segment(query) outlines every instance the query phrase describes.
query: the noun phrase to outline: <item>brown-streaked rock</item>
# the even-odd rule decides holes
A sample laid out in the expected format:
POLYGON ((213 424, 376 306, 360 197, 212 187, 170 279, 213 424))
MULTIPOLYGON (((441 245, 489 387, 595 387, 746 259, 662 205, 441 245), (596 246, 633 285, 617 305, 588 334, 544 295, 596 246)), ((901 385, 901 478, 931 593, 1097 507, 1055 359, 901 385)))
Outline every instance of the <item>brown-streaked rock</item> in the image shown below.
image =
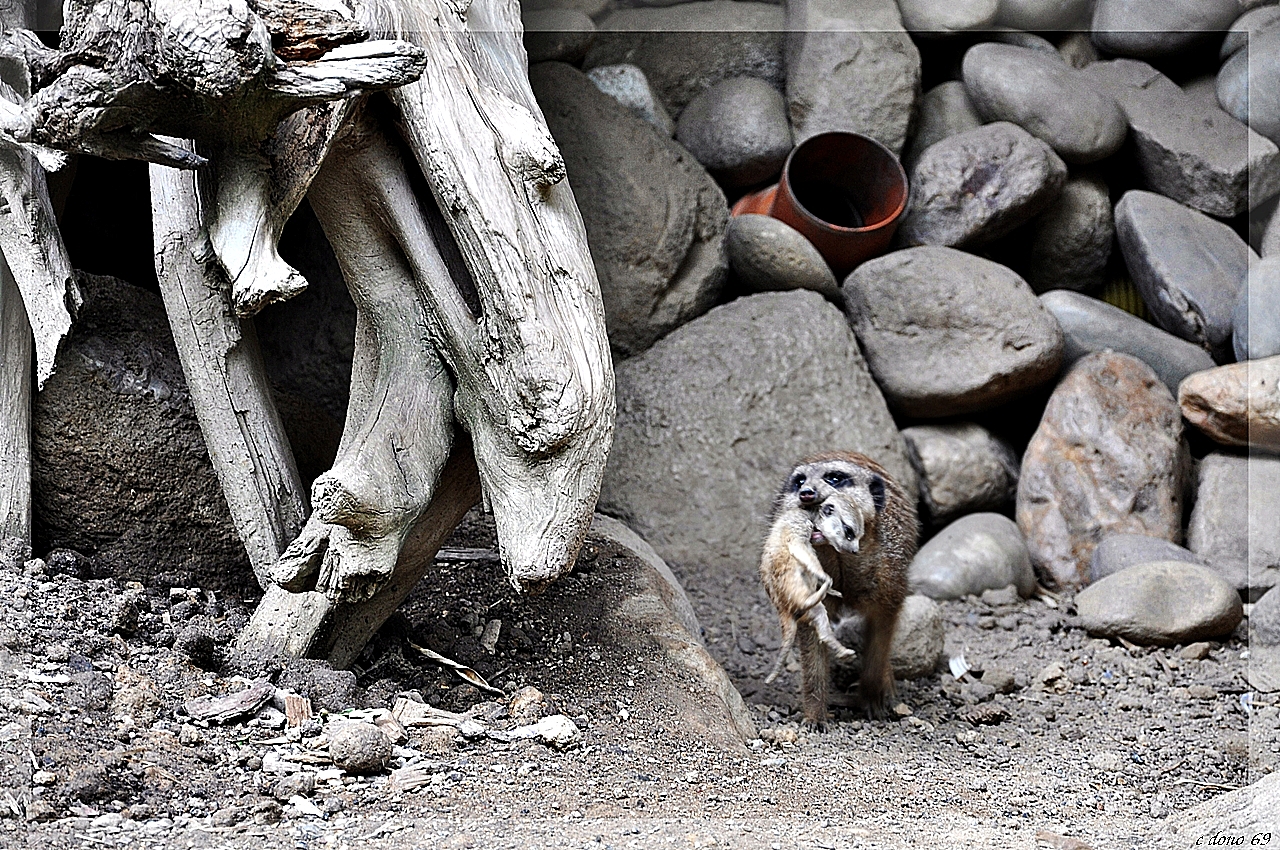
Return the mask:
POLYGON ((1180 413, 1171 393, 1149 366, 1129 355, 1107 351, 1087 355, 1074 365, 1052 394, 1042 419, 1024 455, 1017 497, 1017 522, 1026 537, 1034 565, 1047 580, 1062 586, 1077 586, 1089 582, 1091 553, 1105 534, 1129 532, 1180 541, 1184 483, 1187 460, 1180 413))
POLYGON ((1280 355, 1263 359, 1227 365, 1195 373, 1183 380, 1179 387, 1178 401, 1186 420, 1214 440, 1225 445, 1250 447, 1280 453, 1280 355))

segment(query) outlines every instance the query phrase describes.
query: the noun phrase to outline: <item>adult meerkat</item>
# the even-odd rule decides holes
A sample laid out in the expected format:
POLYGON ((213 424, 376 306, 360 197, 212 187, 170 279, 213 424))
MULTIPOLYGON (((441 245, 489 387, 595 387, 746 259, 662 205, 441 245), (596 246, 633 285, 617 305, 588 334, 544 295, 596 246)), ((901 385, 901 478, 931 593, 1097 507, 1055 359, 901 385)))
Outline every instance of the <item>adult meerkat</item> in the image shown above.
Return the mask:
POLYGON ((763 584, 779 616, 783 640, 775 663, 765 682, 773 682, 796 640, 799 622, 803 621, 814 629, 819 641, 834 653, 838 660, 850 659, 855 654, 837 639, 825 606, 820 604, 832 590, 833 581, 820 563, 813 544, 829 543, 839 551, 856 552, 862 520, 854 505, 837 493, 828 498, 815 512, 805 509, 785 510, 777 514, 765 543, 760 568, 763 584))
MULTIPOLYGON (((864 625, 859 693, 864 710, 872 717, 886 717, 896 693, 889 658, 894 627, 908 591, 907 570, 917 548, 919 526, 915 504, 883 467, 866 456, 852 452, 829 452, 805 458, 795 467, 775 500, 775 526, 779 518, 798 511, 811 515, 837 495, 836 504, 847 505, 853 536, 836 547, 825 533, 822 541, 812 540, 820 566, 833 582, 821 603, 831 616, 844 607, 862 615, 864 625)), ((830 683, 828 648, 811 619, 796 622, 802 669, 802 709, 806 722, 819 727, 827 721, 830 683)))

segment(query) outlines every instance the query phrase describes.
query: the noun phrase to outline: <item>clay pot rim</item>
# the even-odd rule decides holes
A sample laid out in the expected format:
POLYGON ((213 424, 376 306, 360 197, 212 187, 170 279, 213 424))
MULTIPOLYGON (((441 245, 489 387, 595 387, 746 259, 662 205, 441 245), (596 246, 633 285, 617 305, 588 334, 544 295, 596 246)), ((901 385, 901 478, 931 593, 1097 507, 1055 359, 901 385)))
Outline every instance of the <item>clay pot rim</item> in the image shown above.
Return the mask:
POLYGON ((785 162, 777 185, 778 195, 798 216, 814 227, 835 234, 867 234, 899 223, 910 199, 909 181, 904 168, 896 155, 886 146, 869 136, 851 131, 829 131, 809 137, 792 149, 785 162), (896 171, 904 190, 902 200, 894 210, 875 224, 854 228, 846 227, 830 223, 813 215, 796 199, 791 186, 789 176, 793 159, 804 146, 817 139, 824 139, 839 136, 868 142, 882 151, 896 171))

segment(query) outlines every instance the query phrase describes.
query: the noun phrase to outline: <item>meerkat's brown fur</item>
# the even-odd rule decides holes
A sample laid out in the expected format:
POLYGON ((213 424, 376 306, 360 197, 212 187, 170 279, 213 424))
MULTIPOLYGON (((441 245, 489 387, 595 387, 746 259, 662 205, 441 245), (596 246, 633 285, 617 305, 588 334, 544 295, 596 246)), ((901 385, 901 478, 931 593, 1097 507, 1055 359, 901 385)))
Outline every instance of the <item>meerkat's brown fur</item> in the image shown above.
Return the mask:
MULTIPOLYGON (((876 462, 859 453, 835 451, 807 457, 795 467, 775 500, 774 519, 794 510, 814 511, 836 493, 858 508, 863 521, 855 551, 840 551, 825 540, 813 545, 822 569, 832 580, 831 591, 821 602, 831 616, 844 607, 863 616, 864 628, 859 693, 863 707, 871 717, 886 717, 895 698, 894 680, 889 661, 893 631, 908 591, 907 570, 918 544, 919 525, 914 499, 876 462)), ((807 724, 821 727, 828 718, 830 679, 828 648, 812 622, 802 618, 796 623, 802 670, 802 709, 807 724)))

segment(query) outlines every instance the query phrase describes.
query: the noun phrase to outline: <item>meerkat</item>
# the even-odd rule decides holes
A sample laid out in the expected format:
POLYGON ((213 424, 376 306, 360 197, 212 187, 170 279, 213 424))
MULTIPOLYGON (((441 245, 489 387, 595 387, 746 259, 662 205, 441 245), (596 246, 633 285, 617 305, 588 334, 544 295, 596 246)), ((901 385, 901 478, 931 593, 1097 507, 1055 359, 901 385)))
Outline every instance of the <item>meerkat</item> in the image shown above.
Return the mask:
POLYGON ((813 545, 828 543, 841 551, 856 552, 862 524, 861 515, 838 494, 834 494, 815 511, 800 509, 782 511, 776 516, 764 548, 760 569, 766 591, 779 615, 783 639, 775 664, 765 680, 767 684, 775 679, 795 643, 799 622, 804 621, 815 630, 820 642, 829 648, 838 660, 850 659, 855 653, 841 643, 835 635, 827 610, 821 603, 832 590, 832 578, 823 570, 813 545))
MULTIPOLYGON (((827 609, 828 619, 844 608, 862 615, 864 622, 859 697, 869 717, 886 717, 896 693, 889 658, 894 627, 908 591, 907 571, 918 544, 919 525, 915 504, 879 463, 854 452, 830 452, 803 459, 793 470, 775 500, 774 520, 797 511, 821 515, 822 505, 842 505, 851 522, 840 522, 854 533, 836 544, 826 532, 810 539, 822 570, 833 582, 819 604, 827 609)), ((820 727, 828 720, 830 643, 819 633, 814 617, 797 621, 802 673, 802 710, 807 724, 820 727)))

